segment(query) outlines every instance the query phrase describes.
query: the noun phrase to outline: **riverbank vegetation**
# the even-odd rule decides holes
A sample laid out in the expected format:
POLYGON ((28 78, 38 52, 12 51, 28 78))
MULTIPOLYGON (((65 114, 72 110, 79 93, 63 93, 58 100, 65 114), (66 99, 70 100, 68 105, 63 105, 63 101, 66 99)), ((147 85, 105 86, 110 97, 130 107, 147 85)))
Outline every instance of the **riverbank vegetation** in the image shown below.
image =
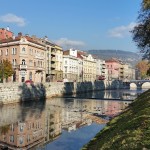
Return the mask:
POLYGON ((91 140, 88 144, 83 147, 83 150, 120 150, 135 149, 140 150, 145 148, 145 150, 150 149, 150 89, 139 96, 134 102, 129 105, 127 109, 118 116, 112 119, 106 126, 103 130, 96 135, 94 139, 91 140))

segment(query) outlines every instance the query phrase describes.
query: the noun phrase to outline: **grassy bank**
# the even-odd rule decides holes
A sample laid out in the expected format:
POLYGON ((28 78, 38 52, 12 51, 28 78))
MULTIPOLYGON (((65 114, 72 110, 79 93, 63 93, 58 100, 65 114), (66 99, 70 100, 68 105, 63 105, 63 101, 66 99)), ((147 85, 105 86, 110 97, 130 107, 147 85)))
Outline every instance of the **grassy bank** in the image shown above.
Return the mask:
POLYGON ((150 149, 150 89, 142 94, 131 104, 129 106, 124 112, 110 121, 103 130, 96 135, 94 139, 91 140, 88 144, 83 147, 83 150, 132 150, 130 149, 142 150, 143 148, 148 149, 150 149))

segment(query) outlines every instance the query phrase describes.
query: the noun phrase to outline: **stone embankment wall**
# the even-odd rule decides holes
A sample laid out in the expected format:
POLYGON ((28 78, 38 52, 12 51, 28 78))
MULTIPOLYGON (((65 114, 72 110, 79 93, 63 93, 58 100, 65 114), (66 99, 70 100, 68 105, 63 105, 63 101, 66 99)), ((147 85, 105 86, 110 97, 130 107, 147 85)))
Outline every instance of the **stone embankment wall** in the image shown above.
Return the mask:
POLYGON ((111 89, 115 89, 122 88, 122 83, 118 81, 107 82, 101 81, 98 81, 94 82, 77 82, 79 83, 73 82, 67 82, 65 83, 61 82, 57 82, 38 84, 33 84, 33 85, 22 83, 10 83, 0 84, 0 104, 6 104, 11 103, 24 101, 36 99, 46 99, 55 96, 62 96, 67 94, 82 93, 99 90, 111 89))

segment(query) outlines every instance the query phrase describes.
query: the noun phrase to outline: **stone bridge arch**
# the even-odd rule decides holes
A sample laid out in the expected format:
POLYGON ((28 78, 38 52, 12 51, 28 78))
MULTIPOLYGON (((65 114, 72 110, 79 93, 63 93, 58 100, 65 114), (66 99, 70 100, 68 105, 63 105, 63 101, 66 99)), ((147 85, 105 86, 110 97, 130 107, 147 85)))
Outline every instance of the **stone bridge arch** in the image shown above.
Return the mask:
POLYGON ((137 89, 137 87, 136 83, 130 83, 130 89, 137 89))
POLYGON ((150 87, 150 82, 146 82, 142 84, 141 88, 143 89, 146 88, 144 89, 149 89, 150 87))

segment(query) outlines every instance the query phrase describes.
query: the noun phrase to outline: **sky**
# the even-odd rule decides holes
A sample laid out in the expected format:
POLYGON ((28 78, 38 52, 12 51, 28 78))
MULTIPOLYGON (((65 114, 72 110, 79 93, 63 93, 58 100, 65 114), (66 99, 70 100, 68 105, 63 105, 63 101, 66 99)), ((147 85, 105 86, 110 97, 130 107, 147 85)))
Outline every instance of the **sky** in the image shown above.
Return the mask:
POLYGON ((24 34, 35 35, 40 38, 47 36, 49 40, 63 47, 64 51, 66 49, 73 48, 82 50, 101 49, 125 50, 126 51, 138 52, 136 45, 132 40, 132 35, 130 32, 137 23, 138 13, 140 9, 140 5, 142 0, 28 0, 24 1, 14 0, 0 0, 0 28, 5 28, 8 26, 12 32, 16 35, 20 32, 24 34))

